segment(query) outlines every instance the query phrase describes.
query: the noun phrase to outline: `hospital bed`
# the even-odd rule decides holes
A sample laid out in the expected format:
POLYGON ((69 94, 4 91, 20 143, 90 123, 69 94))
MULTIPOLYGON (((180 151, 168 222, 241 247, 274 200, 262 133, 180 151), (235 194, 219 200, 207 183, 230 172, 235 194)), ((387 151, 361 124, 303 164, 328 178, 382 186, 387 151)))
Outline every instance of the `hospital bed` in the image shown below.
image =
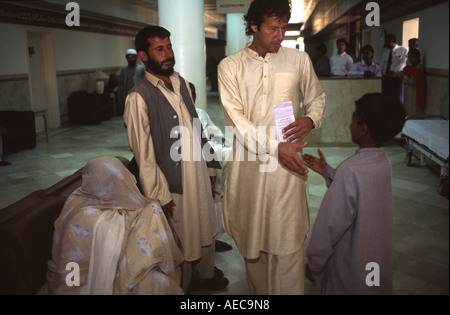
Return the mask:
POLYGON ((438 181, 438 193, 442 195, 444 182, 449 175, 449 121, 440 116, 408 116, 402 131, 402 137, 406 140, 407 148, 406 163, 409 167, 412 163, 413 150, 415 149, 420 152, 420 165, 427 165, 426 158, 430 159, 436 163, 441 167, 439 180, 438 181))

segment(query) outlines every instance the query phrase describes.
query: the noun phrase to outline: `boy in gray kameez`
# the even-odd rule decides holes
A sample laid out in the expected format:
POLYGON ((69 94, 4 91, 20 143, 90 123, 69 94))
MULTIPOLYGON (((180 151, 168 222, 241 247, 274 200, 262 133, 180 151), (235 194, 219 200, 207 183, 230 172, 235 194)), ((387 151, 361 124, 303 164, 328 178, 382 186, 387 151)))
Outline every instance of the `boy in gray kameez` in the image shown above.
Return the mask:
POLYGON ((380 145, 391 139, 401 131, 405 120, 405 112, 402 104, 397 100, 378 93, 364 95, 357 103, 350 128, 353 142, 359 145, 357 152, 335 169, 328 165, 320 149, 318 158, 308 154, 304 155, 305 164, 324 177, 329 188, 325 196, 317 217, 306 256, 307 260, 306 275, 313 283, 310 294, 392 294, 392 250, 393 228, 393 205, 391 179, 391 165, 380 145))

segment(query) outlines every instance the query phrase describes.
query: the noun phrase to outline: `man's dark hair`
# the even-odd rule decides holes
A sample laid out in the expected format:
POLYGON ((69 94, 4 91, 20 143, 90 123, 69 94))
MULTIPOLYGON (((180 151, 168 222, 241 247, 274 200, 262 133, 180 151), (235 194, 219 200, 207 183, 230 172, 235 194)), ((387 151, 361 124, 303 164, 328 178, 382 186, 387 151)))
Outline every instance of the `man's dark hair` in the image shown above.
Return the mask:
POLYGON ((361 52, 364 52, 366 50, 370 51, 372 54, 372 55, 374 54, 374 50, 372 46, 370 45, 366 45, 361 48, 361 52))
POLYGON ((328 53, 327 52, 327 48, 325 44, 321 43, 321 44, 316 45, 316 50, 317 50, 323 53, 324 54, 328 53))
POLYGON ((342 38, 341 38, 337 40, 336 43, 338 45, 342 42, 343 43, 347 46, 349 46, 346 40, 342 38))
POLYGON ((251 4, 247 13, 248 14, 243 17, 246 22, 246 35, 251 36, 255 34, 251 27, 252 25, 256 25, 259 31, 261 25, 264 21, 266 16, 271 17, 279 17, 277 18, 287 17, 288 22, 291 17, 291 0, 254 0, 251 4))
POLYGON ((406 114, 403 105, 399 99, 380 93, 368 93, 355 102, 356 106, 356 114, 359 120, 358 123, 361 124, 365 123, 369 128, 372 138, 380 144, 380 145, 390 140, 402 130, 405 120, 406 114))
POLYGON ((386 41, 388 42, 392 41, 393 43, 397 43, 397 40, 395 35, 393 34, 388 34, 386 37, 386 41))
POLYGON ((159 26, 150 25, 140 30, 135 39, 135 44, 137 52, 142 51, 143 51, 147 54, 148 53, 148 49, 150 45, 148 41, 149 38, 158 37, 162 39, 172 36, 170 32, 164 28, 159 26))
POLYGON ((421 59, 421 55, 419 50, 417 49, 412 48, 412 50, 411 48, 408 52, 408 56, 410 54, 416 57, 418 60, 419 62, 421 59))
POLYGON ((408 40, 408 45, 409 47, 417 49, 416 46, 418 47, 419 43, 419 39, 417 38, 412 38, 408 40))

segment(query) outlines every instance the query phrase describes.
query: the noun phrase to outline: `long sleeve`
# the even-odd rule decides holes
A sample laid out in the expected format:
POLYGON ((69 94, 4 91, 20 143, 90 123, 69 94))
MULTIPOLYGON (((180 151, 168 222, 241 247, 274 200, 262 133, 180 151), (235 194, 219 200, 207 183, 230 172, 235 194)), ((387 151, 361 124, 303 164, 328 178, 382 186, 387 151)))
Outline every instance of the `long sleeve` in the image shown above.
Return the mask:
POLYGON ((357 210, 356 189, 352 180, 351 174, 342 174, 346 171, 337 174, 325 197, 317 217, 310 243, 307 251, 308 265, 311 270, 319 272, 324 268, 334 251, 334 247, 351 225, 357 210))
POLYGON ((364 76, 364 73, 365 71, 362 66, 361 62, 359 62, 354 64, 348 73, 349 76, 364 76))
POLYGON ((393 64, 392 63, 392 68, 396 75, 397 76, 399 76, 404 67, 406 66, 408 57, 408 49, 404 47, 400 46, 397 46, 393 51, 394 55, 393 64))
POLYGON ((264 59, 255 52, 248 48, 223 60, 219 65, 218 70, 219 90, 225 118, 227 125, 235 127, 236 138, 250 153, 261 155, 266 154, 275 155, 279 142, 276 138, 276 132, 268 136, 270 127, 275 128, 275 120, 273 106, 285 102, 291 101, 293 105, 294 117, 300 117, 300 106, 302 102, 304 116, 312 118, 316 128, 321 127, 325 105, 325 92, 315 72, 309 56, 305 53, 292 49, 283 47, 277 54, 267 54, 264 59))
POLYGON ((274 156, 278 147, 279 141, 275 139, 267 138, 265 132, 261 132, 257 126, 245 116, 244 105, 240 95, 240 88, 232 69, 236 67, 230 60, 223 60, 219 65, 218 70, 219 92, 224 111, 224 114, 227 126, 233 126, 238 133, 237 137, 249 152, 253 154, 270 154, 274 156))
POLYGON ((133 91, 126 100, 124 115, 124 121, 127 127, 128 140, 139 167, 140 181, 144 196, 157 200, 161 205, 165 205, 172 200, 167 180, 156 162, 153 141, 150 132, 150 127, 147 108, 146 104, 140 95, 133 91))
POLYGON ((326 97, 326 93, 321 84, 315 72, 311 61, 308 56, 307 60, 303 66, 301 76, 305 78, 310 78, 305 80, 301 80, 300 90, 303 96, 304 96, 303 101, 305 116, 310 118, 313 120, 315 128, 320 128, 323 122, 324 118, 324 114, 326 103, 325 99, 326 97))
POLYGON ((334 179, 336 172, 336 170, 332 167, 329 165, 328 164, 320 174, 321 175, 323 176, 326 181, 327 188, 328 186, 329 188, 334 179))

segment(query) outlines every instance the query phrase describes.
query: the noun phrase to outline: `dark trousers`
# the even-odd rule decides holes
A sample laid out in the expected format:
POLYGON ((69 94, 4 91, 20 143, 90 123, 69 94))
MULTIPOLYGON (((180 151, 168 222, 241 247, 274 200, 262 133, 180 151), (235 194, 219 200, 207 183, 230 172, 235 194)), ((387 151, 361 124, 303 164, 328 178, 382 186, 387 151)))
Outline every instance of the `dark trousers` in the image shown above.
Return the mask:
POLYGON ((404 84, 400 78, 396 77, 388 77, 386 76, 382 78, 382 93, 388 95, 389 95, 398 99, 403 103, 404 97, 404 84))

